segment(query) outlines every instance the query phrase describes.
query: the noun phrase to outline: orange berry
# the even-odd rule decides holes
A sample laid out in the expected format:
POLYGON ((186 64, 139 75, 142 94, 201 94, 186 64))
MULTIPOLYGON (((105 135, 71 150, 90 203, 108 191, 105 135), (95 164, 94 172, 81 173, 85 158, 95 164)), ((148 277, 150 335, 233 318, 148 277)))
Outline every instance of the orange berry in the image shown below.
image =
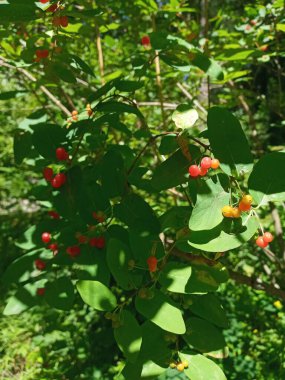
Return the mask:
POLYGON ((274 238, 272 234, 269 232, 265 232, 263 236, 263 238, 264 242, 268 243, 272 242, 274 238))
POLYGON ((251 204, 247 203, 245 203, 241 201, 239 204, 239 210, 242 211, 249 211, 251 208, 251 204))
POLYGON ((252 204, 253 200, 253 197, 250 195, 244 195, 241 200, 241 202, 243 202, 245 204, 252 204))
POLYGON ((189 364, 187 360, 185 360, 182 362, 184 366, 184 368, 188 368, 189 366, 189 364))
POLYGON ((232 209, 232 217, 235 218, 239 218, 241 214, 241 210, 240 212, 239 208, 235 207, 233 208, 232 209))
POLYGON ((220 164, 219 160, 217 159, 212 159, 211 166, 212 169, 216 169, 219 168, 220 164))
POLYGON ((184 368, 184 364, 182 363, 178 363, 176 367, 178 371, 183 372, 185 367, 184 368))
POLYGON ((72 112, 72 116, 77 116, 78 115, 78 111, 74 110, 72 112))
POLYGON ((233 217, 232 210, 234 209, 230 206, 227 205, 223 207, 222 210, 223 216, 228 218, 229 217, 233 217))

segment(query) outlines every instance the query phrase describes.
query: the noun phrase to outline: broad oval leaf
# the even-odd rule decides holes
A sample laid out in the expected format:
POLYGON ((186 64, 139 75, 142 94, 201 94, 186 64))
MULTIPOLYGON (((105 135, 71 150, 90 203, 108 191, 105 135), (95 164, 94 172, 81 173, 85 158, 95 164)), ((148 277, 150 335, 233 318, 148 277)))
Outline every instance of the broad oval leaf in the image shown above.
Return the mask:
POLYGON ((195 109, 189 108, 189 105, 181 105, 177 107, 172 116, 172 120, 173 120, 177 128, 183 129, 192 127, 195 124, 199 117, 198 113, 195 109))
POLYGON ((144 299, 137 296, 135 302, 136 308, 138 312, 147 318, 160 327, 164 330, 171 332, 175 334, 184 334, 186 330, 181 310, 176 306, 173 303, 170 298, 158 290, 153 290, 154 296, 150 299, 144 299))
POLYGON ((249 178, 248 182, 249 190, 254 199, 255 202, 259 204, 265 204, 269 201, 285 201, 285 151, 281 152, 275 152, 265 155, 255 164, 252 172, 249 178), (274 168, 278 168, 278 170, 274 170, 274 168))
POLYGON ((186 353, 182 352, 179 354, 182 360, 187 360, 189 364, 188 368, 184 370, 185 374, 192 380, 227 380, 223 372, 218 365, 211 360, 200 354, 194 355, 190 355, 186 353))
POLYGON ((136 361, 139 354, 142 342, 142 331, 141 327, 138 323, 133 314, 126 310, 123 310, 120 314, 120 327, 114 329, 114 335, 117 343, 120 349, 124 354, 128 361, 132 362, 136 361))
POLYGON ((76 283, 77 288, 81 297, 85 303, 97 310, 104 311, 110 311, 114 309, 117 305, 116 297, 114 295, 105 285, 98 281, 89 281, 81 280, 76 283))
POLYGON ((169 291, 177 293, 188 293, 187 288, 187 284, 191 276, 192 270, 191 266, 183 263, 175 262, 168 262, 162 270, 159 277, 159 283, 165 288, 169 291))
POLYGON ((233 115, 227 109, 219 107, 212 107, 209 111, 207 120, 209 141, 215 157, 219 159, 221 163, 221 167, 227 175, 231 175, 236 173, 239 175, 251 171, 253 164, 253 160, 246 137, 237 118, 233 115))

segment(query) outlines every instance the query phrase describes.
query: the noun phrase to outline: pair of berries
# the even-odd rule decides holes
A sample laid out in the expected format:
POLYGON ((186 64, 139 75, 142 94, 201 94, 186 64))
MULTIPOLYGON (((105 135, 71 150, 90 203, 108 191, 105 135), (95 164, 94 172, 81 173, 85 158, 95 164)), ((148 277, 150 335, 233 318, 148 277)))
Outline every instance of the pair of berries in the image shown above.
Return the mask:
POLYGON ((105 238, 102 236, 98 237, 96 237, 90 238, 89 243, 89 244, 91 247, 95 247, 99 249, 103 249, 105 246, 105 238))
POLYGON ((53 170, 51 168, 47 167, 43 169, 43 175, 47 182, 50 182, 53 188, 59 188, 63 186, 66 182, 67 179, 65 174, 63 173, 59 173, 54 176, 53 170))
POLYGON ((76 245, 73 246, 67 247, 66 252, 66 253, 70 255, 69 256, 73 258, 79 256, 80 254, 80 247, 76 245))
POLYGON ((64 27, 64 28, 68 26, 69 22, 68 17, 66 16, 61 16, 59 17, 54 17, 52 21, 53 25, 57 27, 62 26, 60 27, 64 27))
POLYGON ((146 47, 149 47, 151 43, 150 41, 150 37, 147 35, 146 35, 142 37, 141 40, 141 44, 146 47))
POLYGON ((156 257, 154 256, 149 256, 147 260, 147 263, 149 271, 152 272, 152 273, 157 271, 157 267, 158 261, 156 257))
POLYGON ((241 214, 241 212, 245 212, 250 210, 252 205, 253 199, 251 195, 244 195, 239 203, 239 205, 238 207, 234 207, 227 205, 222 208, 222 212, 224 217, 229 218, 239 218, 241 214))
POLYGON ((175 367, 178 371, 183 372, 185 368, 186 369, 187 369, 189 365, 188 361, 185 360, 185 361, 180 362, 176 363, 174 362, 170 363, 170 368, 174 369, 175 367))
POLYGON ((36 259, 34 262, 35 266, 38 270, 42 271, 46 268, 46 264, 43 260, 39 259, 36 259))
POLYGON ((259 236, 256 240, 256 244, 261 248, 266 248, 270 242, 272 242, 274 238, 273 239, 273 235, 269 232, 265 232, 262 236, 259 236))
MULTIPOLYGON (((57 147, 55 154, 56 152, 56 157, 58 161, 65 161, 69 160, 69 155, 65 148, 61 147, 59 147, 58 149, 57 147)), ((76 112, 78 111, 74 111, 72 112, 76 112)))
POLYGON ((188 170, 190 175, 192 178, 196 178, 200 176, 205 176, 210 168, 214 169, 218 169, 220 165, 220 163, 218 159, 212 159, 209 157, 205 157, 201 160, 200 164, 200 168, 198 165, 191 165, 188 170))
POLYGON ((73 110, 71 115, 73 120, 74 121, 78 121, 78 111, 77 110, 73 110))

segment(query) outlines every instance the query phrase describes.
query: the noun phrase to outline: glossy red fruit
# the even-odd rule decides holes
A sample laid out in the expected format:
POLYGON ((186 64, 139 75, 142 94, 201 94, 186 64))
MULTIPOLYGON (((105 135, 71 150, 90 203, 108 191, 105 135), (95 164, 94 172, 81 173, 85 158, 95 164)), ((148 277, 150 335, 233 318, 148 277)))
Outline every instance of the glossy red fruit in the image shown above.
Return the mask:
POLYGON ((66 251, 70 256, 71 257, 78 257, 76 256, 80 255, 80 247, 75 245, 76 246, 71 246, 66 249, 66 251))
POLYGON ((100 249, 103 249, 105 246, 105 238, 102 236, 101 236, 97 238, 97 243, 96 247, 100 249))
POLYGON ((50 182, 53 178, 53 173, 54 175, 52 168, 46 167, 43 170, 43 177, 44 177, 46 181, 50 182))
POLYGON ((201 160, 200 167, 203 169, 208 169, 210 168, 212 163, 212 159, 209 157, 205 157, 201 160))
POLYGON ((43 260, 39 259, 36 259, 34 262, 35 266, 37 269, 42 271, 43 270, 46 268, 46 264, 43 260))
POLYGON ((260 236, 256 239, 256 243, 260 248, 264 248, 268 246, 268 243, 264 241, 263 237, 261 236, 260 236))
POLYGON ((42 241, 47 244, 48 243, 50 242, 51 238, 51 234, 48 232, 44 232, 41 237, 42 241))
POLYGON ((264 242, 268 243, 272 242, 274 238, 272 234, 269 232, 265 232, 263 236, 263 238, 264 242))
POLYGON ((64 173, 60 173, 56 175, 51 182, 51 185, 55 188, 59 188, 65 184, 66 180, 66 175, 64 173))
POLYGON ((69 157, 69 155, 65 148, 61 147, 60 147, 56 149, 56 158, 60 161, 64 161, 68 159, 69 157))
POLYGON ((156 257, 154 256, 150 256, 149 258, 148 256, 147 263, 148 267, 150 272, 156 272, 157 270, 157 264, 158 262, 156 257))
POLYGON ((53 219, 60 219, 60 216, 57 212, 53 211, 48 211, 48 215, 53 219))
POLYGON ((144 46, 149 46, 150 44, 150 37, 146 35, 142 37, 141 40, 141 44, 144 46))
POLYGON ((208 173, 208 169, 202 168, 200 170, 200 174, 198 175, 203 176, 204 176, 208 173))
POLYGON ((37 295, 40 296, 44 296, 46 289, 44 288, 38 288, 37 291, 37 295))
POLYGON ((241 201, 240 203, 239 201, 239 206, 238 206, 240 211, 245 211, 243 212, 248 211, 251 209, 251 204, 247 203, 245 203, 241 201))
POLYGON ((200 174, 200 168, 196 165, 191 165, 189 168, 189 172, 190 176, 194 178, 199 176, 200 174))
POLYGON ((48 3, 50 1, 48 0, 40 0, 41 3, 44 4, 48 3))
POLYGON ((49 6, 46 11, 49 12, 53 13, 54 12, 57 10, 58 6, 58 4, 56 3, 51 5, 50 4, 50 8, 49 6))
POLYGON ((67 16, 61 16, 60 19, 60 25, 63 27, 67 27, 69 23, 68 18, 67 16))

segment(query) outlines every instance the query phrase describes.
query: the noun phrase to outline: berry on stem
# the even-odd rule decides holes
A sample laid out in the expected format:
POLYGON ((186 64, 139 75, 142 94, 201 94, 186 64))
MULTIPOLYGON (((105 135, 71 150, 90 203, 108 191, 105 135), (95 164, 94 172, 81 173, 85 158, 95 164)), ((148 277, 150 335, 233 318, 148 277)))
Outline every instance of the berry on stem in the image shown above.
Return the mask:
POLYGON ((231 206, 227 205, 222 208, 222 212, 223 216, 229 218, 229 217, 233 217, 233 208, 231 206))
POLYGON ((53 178, 53 169, 48 167, 45 167, 43 170, 43 176, 47 182, 50 182, 53 178))
POLYGON ((78 257, 76 256, 80 255, 80 247, 75 245, 76 246, 71 246, 66 249, 66 251, 70 256, 71 257, 78 257))
POLYGON ((204 157, 201 161, 200 165, 202 169, 209 169, 211 167, 212 159, 209 157, 204 157))
POLYGON ((144 46, 149 46, 150 44, 150 37, 146 35, 142 37, 141 40, 141 44, 144 46))
POLYGON ((251 209, 251 204, 249 203, 245 203, 241 201, 240 203, 239 201, 239 210, 241 211, 245 211, 243 212, 248 211, 251 209))
POLYGON ((50 1, 48 0, 40 0, 41 3, 44 4, 48 3, 50 1))
POLYGON ((219 160, 214 158, 213 160, 212 158, 211 167, 213 169, 218 169, 220 165, 220 164, 219 160))
POLYGON ((51 183, 52 187, 57 188, 59 188, 65 184, 66 180, 66 175, 64 173, 60 173, 58 174, 52 179, 51 183))
POLYGON ((260 236, 256 239, 256 243, 260 248, 264 248, 268 246, 268 242, 264 241, 264 240, 262 236, 260 236))
POLYGON ((34 262, 35 266, 37 269, 42 271, 43 270, 46 268, 46 264, 43 260, 39 259, 36 259, 34 262))
POLYGON ((38 60, 47 58, 49 55, 49 51, 46 49, 40 49, 36 50, 36 56, 38 60))
POLYGON ((42 232, 41 238, 43 242, 47 244, 48 243, 50 242, 51 238, 51 234, 48 232, 44 232, 43 234, 42 232))
POLYGON ((178 371, 183 372, 185 367, 184 368, 184 364, 181 362, 182 363, 178 363, 176 367, 178 371))
POLYGON ((272 242, 274 238, 272 234, 270 232, 266 232, 263 234, 263 238, 264 242, 268 243, 272 242))
POLYGON ((148 267, 150 272, 156 272, 157 270, 157 264, 158 262, 156 257, 154 256, 150 256, 149 258, 148 256, 147 263, 148 267))
POLYGON ((241 214, 241 211, 238 209, 240 208, 234 207, 231 212, 232 212, 232 217, 235 218, 239 218, 241 214))
POLYGON ((60 147, 56 149, 56 158, 60 161, 64 161, 68 160, 69 156, 68 152, 62 147, 60 147))
POLYGON ((204 176, 208 173, 208 169, 204 168, 201 168, 200 170, 200 174, 198 175, 203 176, 204 176))
POLYGON ((48 211, 48 215, 53 219, 60 219, 60 215, 56 212, 52 210, 50 211, 48 211))
POLYGON ((188 170, 191 177, 195 178, 199 176, 200 174, 200 168, 196 165, 192 165, 188 168, 190 169, 188 170))
POLYGON ((244 195, 241 200, 241 202, 245 204, 249 204, 251 205, 253 201, 253 197, 250 195, 244 195))
POLYGON ((60 25, 65 28, 66 27, 67 27, 69 23, 68 18, 67 16, 61 16, 60 19, 60 25))

